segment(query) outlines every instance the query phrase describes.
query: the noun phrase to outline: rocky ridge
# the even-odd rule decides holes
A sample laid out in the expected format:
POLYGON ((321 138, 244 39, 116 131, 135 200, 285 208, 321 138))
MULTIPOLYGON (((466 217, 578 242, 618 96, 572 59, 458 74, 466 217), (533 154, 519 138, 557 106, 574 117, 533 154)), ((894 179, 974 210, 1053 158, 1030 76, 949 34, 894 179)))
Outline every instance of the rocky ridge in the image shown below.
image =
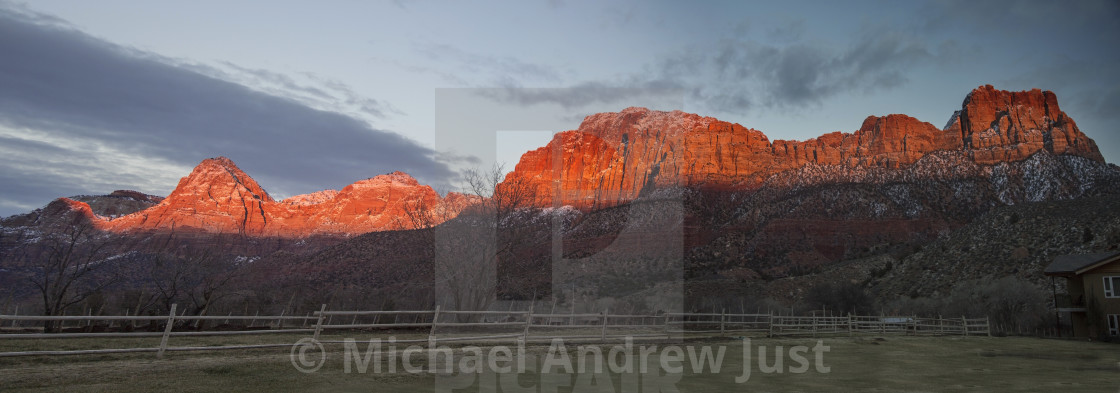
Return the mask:
POLYGON ((632 107, 617 113, 602 113, 588 116, 578 129, 557 134, 547 146, 526 153, 506 179, 526 179, 550 194, 555 181, 560 184, 560 203, 590 209, 630 201, 658 187, 678 186, 723 189, 758 189, 776 175, 806 167, 819 166, 849 168, 856 171, 874 169, 906 169, 934 152, 960 152, 970 166, 985 166, 1025 160, 1041 150, 1054 155, 1074 155, 1103 164, 1102 157, 1094 142, 1079 130, 1073 120, 1060 110, 1053 92, 1037 90, 1018 92, 1000 91, 989 85, 977 88, 968 95, 945 129, 901 114, 867 117, 859 129, 851 133, 834 132, 804 141, 769 140, 762 132, 735 124, 679 111, 666 112, 632 107))
POLYGON ((415 224, 408 219, 408 210, 415 206, 441 206, 447 209, 461 209, 465 202, 461 194, 442 197, 429 186, 421 185, 412 177, 402 172, 395 172, 356 182, 338 191, 328 190, 293 197, 280 201, 274 200, 259 184, 226 157, 205 159, 187 176, 182 178, 173 192, 154 206, 115 218, 95 214, 86 203, 63 197, 50 205, 82 213, 97 227, 115 232, 149 231, 153 230, 237 234, 260 236, 299 237, 314 235, 350 235, 390 229, 412 229, 415 224))
MULTIPOLYGON (((1105 163, 1096 146, 1059 107, 1054 93, 1038 90, 1012 92, 997 90, 988 84, 971 91, 943 130, 905 115, 869 116, 854 133, 834 132, 804 141, 769 140, 762 132, 709 117, 677 111, 665 112, 634 108, 588 116, 577 130, 558 133, 547 146, 526 153, 505 180, 527 181, 549 196, 558 183, 561 195, 543 200, 588 210, 624 204, 661 189, 681 188, 744 194, 722 224, 753 230, 777 220, 933 220, 918 226, 934 232, 1000 205, 1073 198, 1115 191, 1119 171, 1105 163)), ((45 210, 65 208, 80 212, 99 227, 117 232, 166 230, 290 237, 317 235, 350 235, 382 230, 415 228, 417 224, 408 214, 420 207, 441 212, 433 225, 455 216, 472 199, 454 192, 443 198, 405 173, 396 172, 356 182, 340 190, 326 190, 277 201, 226 157, 203 160, 166 199, 121 191, 107 197, 62 199, 45 210), (123 209, 102 202, 108 197, 136 202, 123 209)), ((824 253, 830 260, 847 254, 836 249, 824 253)), ((786 223, 792 228, 823 225, 816 223, 786 223)), ((911 222, 899 230, 912 233, 911 222)))

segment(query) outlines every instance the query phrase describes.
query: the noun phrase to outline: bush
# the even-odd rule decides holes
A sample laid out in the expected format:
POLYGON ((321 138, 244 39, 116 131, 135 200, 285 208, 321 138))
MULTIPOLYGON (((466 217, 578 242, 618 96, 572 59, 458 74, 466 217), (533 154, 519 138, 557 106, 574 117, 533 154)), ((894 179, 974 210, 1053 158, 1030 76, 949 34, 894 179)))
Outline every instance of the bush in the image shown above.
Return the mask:
POLYGON ((899 299, 884 305, 887 309, 898 310, 917 315, 940 315, 947 318, 964 316, 972 318, 989 317, 994 335, 1018 332, 1016 331, 1031 332, 1036 329, 1053 327, 1053 315, 1048 306, 1049 302, 1047 292, 1026 280, 1015 277, 1005 277, 995 280, 971 280, 958 283, 946 297, 930 298, 924 297, 908 299, 899 299))
POLYGON ((817 284, 809 290, 805 298, 806 306, 810 309, 823 309, 834 310, 839 313, 851 313, 856 314, 867 313, 872 310, 872 301, 869 295, 860 286, 846 282, 836 283, 826 283, 817 284))
POLYGON ((951 315, 965 315, 975 317, 988 316, 993 325, 1007 331, 1023 330, 1028 331, 1049 325, 1050 313, 1047 306, 1047 294, 1041 289, 1028 281, 1014 277, 1005 277, 994 281, 972 280, 958 284, 950 294, 946 314, 951 315))

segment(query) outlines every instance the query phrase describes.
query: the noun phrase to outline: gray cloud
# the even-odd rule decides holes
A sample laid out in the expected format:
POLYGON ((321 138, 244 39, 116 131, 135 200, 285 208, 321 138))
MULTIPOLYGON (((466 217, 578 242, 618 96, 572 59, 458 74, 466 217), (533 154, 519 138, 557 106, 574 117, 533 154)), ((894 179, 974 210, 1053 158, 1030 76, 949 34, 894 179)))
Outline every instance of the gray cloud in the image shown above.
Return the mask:
MULTIPOLYGON (((968 34, 980 33, 1018 40, 1028 37, 1037 44, 1043 46, 1055 43, 1069 43, 1066 34, 1072 31, 1098 32, 1115 29, 1120 22, 1120 3, 1113 0, 1085 0, 1073 2, 1008 0, 972 1, 968 0, 927 1, 916 14, 918 18, 916 25, 926 32, 939 32, 947 30, 964 30, 968 34)), ((1088 41, 1117 38, 1107 34, 1081 34, 1080 39, 1088 41)))
POLYGON ((1043 87, 1048 90, 1055 90, 1063 109, 1067 111, 1071 109, 1112 121, 1120 120, 1120 102, 1117 98, 1120 94, 1120 74, 1115 73, 1115 63, 1090 62, 1085 60, 1077 61, 1069 59, 1053 59, 1047 63, 1038 65, 1022 73, 1007 76, 996 82, 1015 88, 1043 87))
POLYGON ((830 43, 798 40, 788 44, 773 44, 747 40, 723 40, 709 55, 699 50, 689 51, 664 61, 658 68, 664 79, 681 80, 681 84, 694 86, 692 96, 711 109, 729 112, 744 112, 755 106, 767 108, 799 107, 818 103, 822 100, 841 93, 851 91, 869 92, 897 87, 906 82, 907 71, 920 66, 935 56, 926 44, 898 32, 886 31, 868 31, 862 38, 847 46, 838 46, 830 43))
POLYGON ((952 42, 944 42, 933 48, 917 39, 897 31, 868 30, 860 40, 846 46, 800 40, 802 28, 795 25, 772 33, 789 38, 790 43, 764 43, 747 39, 727 39, 709 45, 687 48, 674 55, 661 58, 640 72, 608 81, 589 81, 578 84, 572 89, 538 92, 511 92, 491 97, 498 100, 526 104, 554 103, 566 107, 609 102, 617 102, 643 97, 652 89, 679 92, 709 110, 740 113, 759 108, 790 108, 816 104, 827 98, 849 91, 870 92, 898 87, 907 81, 907 71, 933 63, 941 51, 956 49, 952 42))
POLYGON ((417 44, 418 52, 430 59, 440 63, 452 63, 460 74, 471 75, 480 75, 487 79, 483 83, 494 84, 501 87, 519 87, 524 82, 548 82, 555 83, 561 80, 559 71, 550 66, 523 61, 517 58, 506 56, 495 56, 468 52, 446 44, 417 44))
POLYGON ((782 42, 796 42, 802 39, 806 33, 805 20, 803 19, 796 19, 781 24, 768 30, 767 35, 771 41, 782 42))
MULTIPOLYGON (((0 214, 6 215, 69 193, 101 193, 128 186, 150 192, 168 192, 178 177, 203 158, 224 155, 231 158, 266 187, 281 194, 303 193, 330 187, 339 187, 359 179, 395 170, 407 171, 423 181, 448 185, 455 173, 446 163, 438 161, 434 151, 400 135, 371 128, 367 123, 339 113, 315 109, 291 98, 278 97, 201 73, 190 67, 159 61, 159 57, 102 41, 74 29, 56 19, 15 8, 0 8, 0 95, 0 136, 5 159, 1 159, 0 214)), ((246 71, 290 91, 303 89, 307 96, 328 95, 381 114, 387 107, 328 86, 331 91, 288 81, 266 72, 250 70, 246 71)))
POLYGON ((309 72, 303 72, 298 75, 303 81, 290 75, 263 69, 255 69, 240 66, 227 61, 218 63, 223 69, 198 65, 189 65, 194 69, 204 74, 226 80, 230 80, 270 95, 291 98, 301 103, 316 109, 347 114, 361 118, 368 118, 372 120, 385 119, 391 114, 403 114, 388 103, 363 96, 357 93, 344 83, 309 72))
POLYGON ((599 82, 585 82, 569 88, 510 88, 476 89, 478 95, 496 100, 500 102, 513 102, 523 105, 532 105, 548 103, 560 105, 564 109, 577 109, 584 108, 590 105, 638 105, 638 101, 648 101, 652 98, 661 97, 666 97, 679 104, 684 91, 681 87, 671 83, 660 83, 660 81, 642 81, 631 87, 621 87, 599 82))
POLYGON ((1010 89, 1020 89, 1041 88, 1054 91, 1057 96, 1062 109, 1077 121, 1080 129, 1095 140, 1106 160, 1113 162, 1120 158, 1120 136, 1112 131, 1120 118, 1120 74, 1116 73, 1117 62, 1107 62, 1058 58, 1035 66, 1024 72, 997 80, 998 85, 1010 89))

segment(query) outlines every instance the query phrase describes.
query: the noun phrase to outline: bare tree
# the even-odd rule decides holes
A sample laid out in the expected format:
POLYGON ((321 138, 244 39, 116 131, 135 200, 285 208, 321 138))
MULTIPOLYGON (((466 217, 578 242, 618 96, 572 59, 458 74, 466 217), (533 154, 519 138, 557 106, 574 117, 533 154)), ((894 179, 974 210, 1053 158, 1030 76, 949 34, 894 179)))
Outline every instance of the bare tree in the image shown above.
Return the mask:
POLYGON ((538 185, 528 179, 521 177, 506 177, 503 165, 496 165, 487 171, 472 169, 465 172, 464 177, 470 193, 479 198, 478 203, 472 205, 473 210, 495 216, 506 226, 517 226, 515 222, 503 222, 520 210, 542 206, 544 201, 542 193, 537 189, 538 185))
POLYGON ((223 298, 235 295, 235 291, 230 291, 230 284, 240 277, 242 271, 239 264, 234 261, 225 258, 221 258, 212 251, 207 251, 190 255, 183 259, 189 270, 192 274, 187 275, 191 279, 187 283, 190 290, 186 293, 191 305, 191 314, 200 316, 205 315, 216 302, 223 298))
POLYGON ((455 219, 447 221, 435 228, 435 282, 437 302, 447 308, 455 310, 486 310, 495 299, 497 291, 497 268, 499 257, 517 246, 523 238, 517 232, 525 223, 517 215, 541 205, 541 199, 534 183, 522 178, 506 178, 502 165, 497 165, 488 171, 470 170, 465 173, 465 180, 474 202, 462 210, 455 219))
MULTIPOLYGON (((394 222, 395 228, 399 230, 420 229, 427 229, 432 228, 457 216, 464 206, 459 204, 460 201, 441 200, 433 201, 421 197, 414 200, 405 202, 403 210, 405 214, 403 217, 395 217, 394 222)), ((466 203, 467 201, 460 202, 466 203)))
POLYGON ((173 232, 166 235, 164 239, 153 244, 154 250, 147 272, 150 291, 154 294, 153 302, 159 305, 162 311, 169 310, 172 303, 186 305, 186 314, 204 316, 220 299, 236 294, 230 290, 231 284, 241 277, 244 270, 235 258, 222 252, 232 245, 224 243, 222 234, 213 235, 207 239, 178 239, 173 232))
MULTIPOLYGON (((83 217, 75 215, 66 226, 45 233, 33 251, 26 252, 24 264, 28 278, 41 297, 44 316, 58 316, 66 309, 85 300, 92 295, 101 291, 116 282, 119 277, 107 259, 111 254, 112 238, 98 230, 83 217)), ((56 332, 56 321, 46 321, 44 325, 45 332, 56 332)))

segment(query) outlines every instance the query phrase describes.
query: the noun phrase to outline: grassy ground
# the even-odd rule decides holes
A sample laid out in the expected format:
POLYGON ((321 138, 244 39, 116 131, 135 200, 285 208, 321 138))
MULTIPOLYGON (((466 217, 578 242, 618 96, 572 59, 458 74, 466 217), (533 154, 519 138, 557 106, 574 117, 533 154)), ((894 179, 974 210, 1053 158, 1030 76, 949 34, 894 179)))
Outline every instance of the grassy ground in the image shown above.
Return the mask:
MULTIPOLYGON (((929 337, 890 336, 823 339, 831 349, 823 355, 823 363, 832 369, 827 373, 816 372, 812 366, 803 374, 791 373, 788 368, 800 365, 786 354, 783 373, 763 373, 759 367, 758 346, 767 347, 769 363, 773 363, 773 351, 780 345, 786 351, 797 345, 815 346, 816 338, 771 339, 755 338, 751 341, 752 358, 745 364, 752 370, 751 379, 742 385, 734 382, 744 369, 743 341, 730 338, 686 342, 680 347, 727 349, 720 373, 694 372, 688 363, 678 382, 675 376, 661 376, 683 392, 748 391, 1086 391, 1120 392, 1120 345, 1112 344, 1027 338, 929 337)), ((313 373, 298 373, 291 361, 289 348, 169 353, 161 361, 152 353, 71 356, 0 358, 0 390, 24 392, 279 391, 352 391, 433 392, 435 387, 461 383, 473 386, 463 391, 497 391, 504 378, 490 374, 460 376, 449 379, 429 374, 411 374, 403 372, 391 373, 368 373, 345 372, 342 345, 327 343, 328 355, 324 367, 313 373)), ((0 351, 158 346, 157 339, 104 339, 0 340, 0 351)), ((561 372, 542 374, 532 371, 519 377, 520 386, 533 387, 527 391, 540 391, 542 386, 561 385, 559 391, 586 391, 585 387, 569 387, 597 381, 592 374, 571 375, 561 372)), ((258 336, 254 337, 175 337, 173 346, 278 343, 293 342, 304 336, 258 336)), ((632 374, 602 374, 613 382, 610 391, 620 392, 643 384, 647 392, 658 377, 646 378, 632 374)), ((546 357, 547 347, 529 347, 529 354, 546 357)), ((576 357, 575 344, 567 344, 572 357, 576 357)), ((814 352, 803 352, 811 366, 814 352)), ((323 340, 341 340, 344 336, 326 336, 323 340)), ((650 366, 656 371, 658 360, 654 355, 650 366)), ((398 339, 419 338, 424 336, 399 335, 398 339)), ((312 351, 308 358, 317 359, 319 353, 312 351)), ((658 351, 673 343, 660 343, 658 351)), ((457 361, 465 357, 456 353, 457 361)))

